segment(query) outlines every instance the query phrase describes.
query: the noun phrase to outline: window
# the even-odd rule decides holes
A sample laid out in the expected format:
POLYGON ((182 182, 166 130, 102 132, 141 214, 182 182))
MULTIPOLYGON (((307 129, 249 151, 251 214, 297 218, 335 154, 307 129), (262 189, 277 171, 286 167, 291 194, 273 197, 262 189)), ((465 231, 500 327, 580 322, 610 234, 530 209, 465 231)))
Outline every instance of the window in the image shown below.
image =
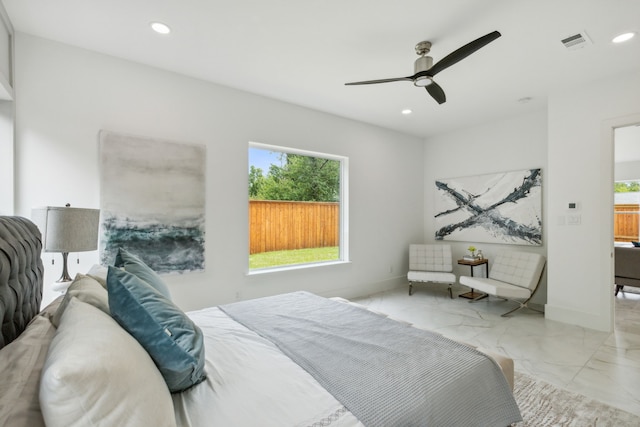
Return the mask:
POLYGON ((628 242, 640 240, 640 182, 636 181, 618 181, 614 183, 614 242, 628 242))
POLYGON ((249 271, 254 272, 348 261, 347 188, 348 161, 346 157, 255 143, 249 143, 248 195, 249 199, 249 271))

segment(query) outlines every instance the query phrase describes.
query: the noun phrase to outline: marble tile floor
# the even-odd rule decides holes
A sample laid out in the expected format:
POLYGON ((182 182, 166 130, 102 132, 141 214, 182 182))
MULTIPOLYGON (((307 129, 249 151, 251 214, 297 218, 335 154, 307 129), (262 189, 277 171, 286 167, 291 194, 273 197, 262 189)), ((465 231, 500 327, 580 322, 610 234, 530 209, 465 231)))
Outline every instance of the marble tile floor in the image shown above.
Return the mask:
POLYGON ((459 285, 454 285, 454 299, 449 298, 446 285, 416 285, 412 296, 407 295, 409 286, 352 300, 397 319, 407 321, 418 327, 436 331, 448 337, 505 354, 514 360, 515 370, 640 416, 640 293, 621 292, 615 297, 616 311, 616 327, 613 333, 602 332, 545 319, 543 314, 527 309, 519 310, 505 318, 499 315, 514 307, 514 303, 494 298, 487 298, 473 303, 455 296, 469 290, 459 285))

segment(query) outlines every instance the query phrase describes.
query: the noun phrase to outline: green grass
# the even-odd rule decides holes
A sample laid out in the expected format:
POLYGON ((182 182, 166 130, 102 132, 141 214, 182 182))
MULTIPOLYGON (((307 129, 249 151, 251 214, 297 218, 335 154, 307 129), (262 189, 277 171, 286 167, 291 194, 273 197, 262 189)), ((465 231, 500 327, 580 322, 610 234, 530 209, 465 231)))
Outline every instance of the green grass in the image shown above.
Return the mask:
POLYGON ((308 263, 336 260, 339 260, 339 247, 334 247, 310 248, 309 249, 289 250, 267 252, 250 255, 249 260, 249 269, 257 269, 308 263))

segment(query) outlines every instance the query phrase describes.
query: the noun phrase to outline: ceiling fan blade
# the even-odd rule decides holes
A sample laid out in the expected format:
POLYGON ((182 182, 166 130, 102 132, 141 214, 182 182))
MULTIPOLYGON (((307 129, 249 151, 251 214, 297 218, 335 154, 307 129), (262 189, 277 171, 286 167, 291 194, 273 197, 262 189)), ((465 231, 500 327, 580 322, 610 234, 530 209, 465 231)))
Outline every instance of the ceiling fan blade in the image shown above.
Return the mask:
POLYGON ((443 70, 455 64, 488 44, 501 36, 501 34, 496 30, 465 45, 451 53, 432 66, 428 71, 428 75, 432 77, 443 70))
POLYGON ((411 81, 413 80, 411 76, 410 77, 406 77, 394 78, 384 79, 365 81, 355 82, 345 83, 345 85, 361 85, 370 84, 385 83, 389 82, 402 81, 406 80, 411 81))
POLYGON ((431 84, 425 87, 425 88, 430 95, 439 103, 437 104, 442 104, 446 102, 446 96, 442 88, 436 82, 432 82, 431 84))

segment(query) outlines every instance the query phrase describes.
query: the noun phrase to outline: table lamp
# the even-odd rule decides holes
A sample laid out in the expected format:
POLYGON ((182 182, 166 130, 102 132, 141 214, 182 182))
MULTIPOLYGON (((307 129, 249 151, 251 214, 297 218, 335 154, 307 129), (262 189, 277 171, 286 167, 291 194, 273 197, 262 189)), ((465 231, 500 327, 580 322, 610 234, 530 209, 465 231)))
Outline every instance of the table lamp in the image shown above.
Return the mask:
POLYGON ((44 252, 61 252, 63 259, 63 269, 61 277, 56 283, 70 282, 72 278, 68 275, 67 260, 69 252, 79 252, 96 250, 98 242, 99 214, 100 209, 73 208, 67 203, 65 207, 53 207, 49 206, 32 209, 32 219, 42 234, 42 244, 44 252))

